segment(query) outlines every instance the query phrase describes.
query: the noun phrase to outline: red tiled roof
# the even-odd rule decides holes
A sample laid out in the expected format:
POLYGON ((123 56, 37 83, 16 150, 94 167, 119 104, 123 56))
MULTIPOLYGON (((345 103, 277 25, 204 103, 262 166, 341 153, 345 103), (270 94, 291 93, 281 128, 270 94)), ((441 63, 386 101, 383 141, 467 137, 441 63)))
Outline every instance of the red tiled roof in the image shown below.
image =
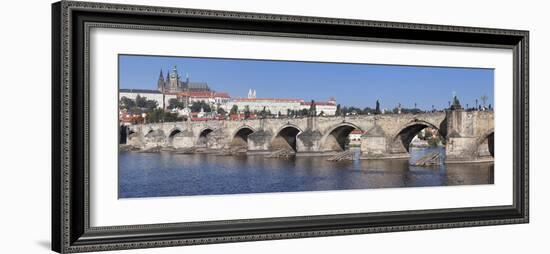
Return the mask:
POLYGON ((141 116, 137 115, 124 115, 120 117, 119 116, 119 120, 122 122, 129 123, 138 122, 136 121, 141 121, 144 119, 141 116))
POLYGON ((300 103, 304 101, 303 99, 294 99, 276 98, 236 98, 234 99, 235 101, 250 102, 260 101, 265 102, 296 102, 300 103))
POLYGON ((230 98, 230 97, 229 93, 225 92, 218 92, 213 96, 217 97, 226 98, 230 98))
POLYGON ((192 116, 191 121, 207 121, 211 119, 206 118, 202 117, 204 118, 200 118, 196 117, 197 118, 193 117, 192 116))
POLYGON ((186 97, 190 97, 209 98, 219 97, 226 98, 230 98, 230 95, 226 92, 222 92, 204 91, 192 91, 188 92, 182 92, 176 94, 179 96, 186 97))
POLYGON ((350 133, 353 134, 363 134, 363 131, 356 129, 355 129, 350 133))

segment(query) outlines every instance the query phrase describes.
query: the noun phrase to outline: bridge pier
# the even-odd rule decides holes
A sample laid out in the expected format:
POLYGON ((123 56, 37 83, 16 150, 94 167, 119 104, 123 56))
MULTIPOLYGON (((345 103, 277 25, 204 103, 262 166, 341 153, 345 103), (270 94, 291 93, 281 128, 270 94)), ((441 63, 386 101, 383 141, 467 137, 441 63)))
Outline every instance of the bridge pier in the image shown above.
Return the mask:
POLYGON ((475 144, 475 138, 471 137, 463 137, 458 136, 454 137, 448 137, 446 147, 446 156, 445 163, 455 163, 472 162, 476 160, 472 152, 472 148, 475 144))
POLYGON ((206 140, 206 148, 210 150, 219 150, 228 147, 231 140, 228 140, 228 135, 225 133, 223 129, 216 129, 207 135, 206 140))
POLYGON ((447 141, 446 148, 446 156, 445 163, 449 164, 462 163, 494 162, 494 153, 491 148, 492 144, 486 139, 480 143, 479 140, 481 139, 474 137, 449 137, 447 141))
POLYGON ((463 163, 490 162, 494 161, 494 155, 492 151, 494 144, 493 136, 494 136, 492 113, 488 113, 483 111, 465 111, 462 109, 455 109, 446 111, 447 128, 446 156, 445 163, 463 163))
POLYGON ((169 138, 171 146, 177 149, 186 148, 192 148, 195 144, 195 136, 193 132, 189 130, 184 130, 172 136, 170 141, 170 136, 169 138))
POLYGON ((267 131, 262 129, 255 132, 249 135, 248 136, 247 144, 248 146, 247 151, 248 149, 247 154, 266 154, 270 153, 270 149, 271 141, 273 137, 273 133, 271 131, 267 131))
POLYGON ((333 151, 323 151, 321 147, 322 135, 318 130, 308 129, 297 135, 296 152, 296 156, 322 156, 333 151))
POLYGON ((143 148, 145 145, 142 136, 138 133, 132 133, 128 135, 127 136, 126 144, 134 148, 143 148))
POLYGON ((372 160, 379 159, 391 159, 410 158, 409 154, 405 151, 404 152, 391 149, 391 144, 389 144, 387 135, 380 125, 376 124, 370 129, 367 132, 361 136, 361 154, 360 159, 372 160))
POLYGON ((164 131, 159 129, 155 130, 152 130, 147 133, 143 138, 143 149, 148 149, 157 147, 161 147, 165 146, 166 139, 165 138, 164 131))

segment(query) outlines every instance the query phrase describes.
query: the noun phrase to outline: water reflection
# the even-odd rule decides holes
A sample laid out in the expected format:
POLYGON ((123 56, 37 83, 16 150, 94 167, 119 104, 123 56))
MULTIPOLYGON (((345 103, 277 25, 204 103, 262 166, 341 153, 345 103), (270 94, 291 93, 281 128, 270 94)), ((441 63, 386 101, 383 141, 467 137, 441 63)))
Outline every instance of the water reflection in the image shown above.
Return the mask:
MULTIPOLYGON (((321 157, 301 157, 290 159, 271 159, 260 156, 220 156, 200 154, 174 154, 166 152, 151 153, 120 152, 119 157, 119 198, 195 195, 308 191, 404 187, 492 184, 494 180, 494 167, 492 163, 469 164, 454 164, 423 167, 409 166, 409 160, 362 160, 331 162, 321 157)), ((411 149, 411 160, 415 160, 428 153, 436 151, 444 152, 442 148, 411 149)))

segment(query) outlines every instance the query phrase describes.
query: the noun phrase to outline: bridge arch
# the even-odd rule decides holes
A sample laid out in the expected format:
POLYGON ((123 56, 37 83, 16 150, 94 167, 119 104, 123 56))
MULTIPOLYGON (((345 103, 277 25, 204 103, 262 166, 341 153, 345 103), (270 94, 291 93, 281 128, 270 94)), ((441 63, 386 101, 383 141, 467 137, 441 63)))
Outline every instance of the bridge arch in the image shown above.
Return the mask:
POLYGON ((153 137, 156 137, 165 136, 164 131, 161 129, 155 129, 149 128, 151 129, 147 130, 145 135, 143 136, 147 138, 153 137))
POLYGON ((169 134, 167 140, 169 146, 173 146, 174 137, 178 134, 182 132, 183 131, 179 128, 176 127, 172 129, 168 132, 169 134))
POLYGON ((149 144, 153 146, 159 146, 164 145, 166 140, 166 136, 163 130, 161 129, 152 129, 152 128, 147 131, 147 134, 144 135, 144 140, 146 144, 149 144))
POLYGON ((487 130, 484 134, 479 137, 473 150, 473 156, 474 158, 485 157, 489 157, 489 156, 494 158, 494 129, 487 130))
POLYGON ((231 137, 231 141, 230 146, 237 147, 247 147, 248 145, 248 136, 256 131, 253 127, 247 125, 243 125, 235 130, 232 134, 231 137))
POLYGON ((349 136, 352 131, 357 130, 364 131, 360 127, 355 124, 347 122, 343 122, 335 125, 328 129, 323 136, 321 140, 321 150, 330 150, 341 151, 345 150, 347 141, 349 136))
POLYGON ((208 135, 214 131, 214 128, 209 127, 205 127, 199 131, 199 136, 197 137, 196 146, 201 147, 207 147, 207 143, 208 135))
POLYGON ((398 149, 404 149, 408 153, 410 150, 410 145, 412 140, 416 136, 424 129, 429 127, 435 129, 442 138, 445 138, 445 136, 442 132, 441 127, 443 123, 440 123, 436 125, 427 121, 416 119, 400 127, 396 133, 393 136, 391 145, 393 150, 398 149))
POLYGON ((132 139, 140 138, 141 136, 141 132, 137 129, 133 127, 128 127, 126 135, 126 143, 127 143, 132 139))
POLYGON ((275 134, 271 141, 271 149, 274 150, 283 149, 292 150, 295 152, 297 151, 296 140, 298 135, 304 131, 298 126, 293 124, 286 124, 278 129, 275 134))

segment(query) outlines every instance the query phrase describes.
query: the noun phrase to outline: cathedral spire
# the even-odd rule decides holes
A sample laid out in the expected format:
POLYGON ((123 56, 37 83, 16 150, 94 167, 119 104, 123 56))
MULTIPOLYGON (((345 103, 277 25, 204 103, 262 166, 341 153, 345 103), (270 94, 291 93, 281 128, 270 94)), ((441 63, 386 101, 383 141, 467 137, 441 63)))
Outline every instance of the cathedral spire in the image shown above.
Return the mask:
POLYGON ((158 91, 163 93, 164 92, 165 82, 163 75, 162 69, 161 68, 159 78, 157 82, 157 89, 158 91))

